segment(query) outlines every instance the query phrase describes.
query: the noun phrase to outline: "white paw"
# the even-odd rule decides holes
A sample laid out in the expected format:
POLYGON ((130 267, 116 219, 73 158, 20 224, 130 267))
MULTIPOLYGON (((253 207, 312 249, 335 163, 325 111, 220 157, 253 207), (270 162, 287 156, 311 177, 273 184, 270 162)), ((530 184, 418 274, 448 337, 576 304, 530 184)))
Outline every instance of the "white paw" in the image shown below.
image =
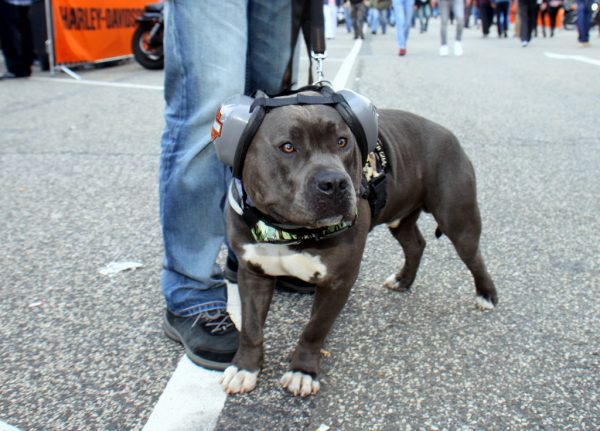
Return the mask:
POLYGON ((239 370, 235 365, 230 365, 224 372, 220 380, 220 383, 227 394, 231 394, 246 393, 251 391, 256 387, 257 381, 258 371, 252 372, 244 370, 239 370))
POLYGON ((392 274, 383 282, 384 286, 388 288, 393 290, 397 290, 400 288, 400 284, 398 280, 396 278, 396 274, 392 274))
POLYGON ((476 296, 476 304, 478 308, 482 311, 488 311, 494 309, 495 307, 493 303, 480 296, 476 296))
POLYGON ((289 371, 284 374, 280 381, 281 386, 294 395, 305 397, 309 395, 318 393, 320 389, 320 384, 318 380, 314 379, 309 375, 301 372, 295 372, 289 371))

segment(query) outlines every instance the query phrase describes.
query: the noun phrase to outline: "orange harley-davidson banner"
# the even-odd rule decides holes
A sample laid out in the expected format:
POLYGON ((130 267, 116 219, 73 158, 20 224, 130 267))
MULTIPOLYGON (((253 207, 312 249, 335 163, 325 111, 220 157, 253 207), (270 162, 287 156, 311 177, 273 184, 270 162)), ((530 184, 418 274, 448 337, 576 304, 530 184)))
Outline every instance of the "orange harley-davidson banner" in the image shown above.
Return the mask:
POLYGON ((136 18, 142 14, 145 4, 152 3, 152 0, 51 0, 54 31, 55 64, 86 62, 90 62, 127 55, 131 55, 131 39, 136 26, 136 18))

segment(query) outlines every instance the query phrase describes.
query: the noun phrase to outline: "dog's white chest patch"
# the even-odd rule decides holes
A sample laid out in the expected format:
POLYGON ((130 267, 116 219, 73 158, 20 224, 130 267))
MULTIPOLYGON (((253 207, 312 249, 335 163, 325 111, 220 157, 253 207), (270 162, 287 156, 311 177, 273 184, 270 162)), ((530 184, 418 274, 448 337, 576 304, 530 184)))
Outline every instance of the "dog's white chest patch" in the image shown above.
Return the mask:
POLYGON ((321 278, 327 275, 327 268, 321 261, 320 257, 304 252, 299 252, 291 250, 288 246, 276 244, 248 244, 243 246, 244 250, 243 259, 255 265, 260 266, 265 273, 272 276, 292 276, 308 282, 315 278, 321 278))

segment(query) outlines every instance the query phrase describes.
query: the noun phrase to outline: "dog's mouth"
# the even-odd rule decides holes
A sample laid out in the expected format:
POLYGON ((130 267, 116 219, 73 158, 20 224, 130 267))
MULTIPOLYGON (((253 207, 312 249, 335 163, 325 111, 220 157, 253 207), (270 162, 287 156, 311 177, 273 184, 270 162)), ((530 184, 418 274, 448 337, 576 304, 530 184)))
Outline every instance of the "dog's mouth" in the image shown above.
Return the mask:
POLYGON ((269 218, 281 228, 293 230, 294 229, 302 228, 315 229, 333 226, 343 223, 352 223, 354 219, 353 217, 345 217, 344 215, 340 214, 333 215, 311 220, 302 221, 296 220, 293 221, 285 217, 275 210, 271 210, 269 213, 269 218))
POLYGON ((337 216, 326 217, 315 221, 314 226, 315 228, 319 228, 338 225, 344 221, 344 217, 341 215, 335 215, 337 216))

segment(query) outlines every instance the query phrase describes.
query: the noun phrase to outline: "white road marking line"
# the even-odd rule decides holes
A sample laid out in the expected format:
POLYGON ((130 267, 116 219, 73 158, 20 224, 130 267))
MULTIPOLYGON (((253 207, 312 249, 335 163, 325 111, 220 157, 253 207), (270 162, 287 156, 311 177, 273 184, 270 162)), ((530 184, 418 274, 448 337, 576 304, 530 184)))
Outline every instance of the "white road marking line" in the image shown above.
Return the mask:
POLYGON ((563 55, 549 52, 545 52, 545 56, 549 58, 557 59, 562 60, 571 60, 591 64, 596 66, 600 66, 600 60, 596 60, 582 55, 563 55))
POLYGON ((218 381, 223 373, 204 369, 195 365, 184 355, 181 359, 175 371, 158 401, 142 431, 167 431, 186 430, 209 431, 213 430, 226 399, 226 395, 218 381))
POLYGON ((30 80, 41 81, 46 81, 55 83, 78 84, 96 86, 100 86, 120 88, 142 89, 147 90, 163 91, 165 87, 161 86, 150 85, 136 84, 126 83, 112 82, 89 80, 84 80, 66 79, 58 78, 36 77, 31 77, 30 80))
POLYGON ((0 431, 20 431, 19 429, 4 422, 0 420, 0 431))
POLYGON ((348 55, 344 60, 333 81, 332 82, 333 87, 336 91, 344 88, 348 85, 348 81, 350 74, 359 52, 362 45, 362 39, 357 39, 354 43, 353 47, 348 55))

